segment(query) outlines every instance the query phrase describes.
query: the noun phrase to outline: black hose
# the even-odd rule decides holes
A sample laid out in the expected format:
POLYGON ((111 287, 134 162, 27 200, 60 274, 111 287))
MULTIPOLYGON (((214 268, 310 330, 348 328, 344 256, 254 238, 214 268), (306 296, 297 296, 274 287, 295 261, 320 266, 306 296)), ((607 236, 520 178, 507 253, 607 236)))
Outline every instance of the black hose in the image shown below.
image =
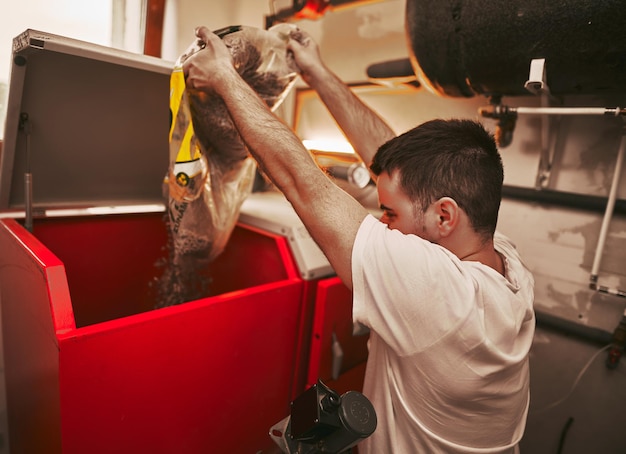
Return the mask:
POLYGON ((557 454, 562 454, 563 449, 565 442, 566 437, 569 430, 574 420, 572 417, 569 417, 563 428, 561 432, 557 454))

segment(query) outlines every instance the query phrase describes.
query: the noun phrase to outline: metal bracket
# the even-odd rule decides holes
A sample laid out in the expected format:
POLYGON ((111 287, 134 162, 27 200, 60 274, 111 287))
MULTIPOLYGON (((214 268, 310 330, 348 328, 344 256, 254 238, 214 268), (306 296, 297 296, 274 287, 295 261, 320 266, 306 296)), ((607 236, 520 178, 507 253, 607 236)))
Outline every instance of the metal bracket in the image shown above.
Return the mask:
POLYGON ((549 88, 546 80, 545 59, 532 59, 530 66, 529 77, 524 86, 529 92, 536 95, 545 94, 549 94, 549 88))
POLYGON ((334 331, 332 334, 332 371, 331 375, 333 380, 337 380, 340 376, 344 353, 340 343, 334 331))

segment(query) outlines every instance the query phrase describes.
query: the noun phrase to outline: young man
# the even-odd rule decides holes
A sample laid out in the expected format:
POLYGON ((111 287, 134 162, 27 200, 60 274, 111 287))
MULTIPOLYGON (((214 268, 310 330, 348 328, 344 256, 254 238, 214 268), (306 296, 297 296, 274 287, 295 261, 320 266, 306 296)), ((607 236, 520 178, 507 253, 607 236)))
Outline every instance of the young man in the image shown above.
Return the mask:
POLYGON ((533 280, 510 242, 495 233, 503 178, 502 162, 492 137, 480 124, 465 120, 432 120, 395 138, 390 128, 364 104, 320 61, 316 44, 304 33, 295 33, 289 45, 304 78, 320 95, 363 160, 369 164, 377 182, 380 205, 384 213, 380 221, 326 177, 292 131, 277 118, 237 74, 223 42, 203 26, 196 33, 207 47, 185 63, 188 88, 219 94, 250 151, 279 190, 283 192, 344 283, 354 291, 353 319, 370 328, 370 348, 363 392, 370 399, 377 412, 378 426, 374 434, 359 445, 359 453, 515 453, 524 430, 529 401, 528 355, 534 331, 533 280))

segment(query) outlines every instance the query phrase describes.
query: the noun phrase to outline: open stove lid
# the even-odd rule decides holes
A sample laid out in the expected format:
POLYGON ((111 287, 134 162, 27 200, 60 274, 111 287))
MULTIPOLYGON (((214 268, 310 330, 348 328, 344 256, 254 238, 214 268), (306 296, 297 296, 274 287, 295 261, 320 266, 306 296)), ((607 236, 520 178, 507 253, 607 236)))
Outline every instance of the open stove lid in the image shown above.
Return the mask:
POLYGON ((25 209, 28 192, 32 193, 32 209, 37 214, 52 208, 108 207, 153 204, 163 204, 162 184, 169 162, 168 140, 169 126, 169 78, 173 64, 154 57, 119 50, 29 29, 14 39, 11 72, 3 148, 0 161, 0 212, 25 209), (30 180, 32 189, 26 189, 25 180, 30 180))

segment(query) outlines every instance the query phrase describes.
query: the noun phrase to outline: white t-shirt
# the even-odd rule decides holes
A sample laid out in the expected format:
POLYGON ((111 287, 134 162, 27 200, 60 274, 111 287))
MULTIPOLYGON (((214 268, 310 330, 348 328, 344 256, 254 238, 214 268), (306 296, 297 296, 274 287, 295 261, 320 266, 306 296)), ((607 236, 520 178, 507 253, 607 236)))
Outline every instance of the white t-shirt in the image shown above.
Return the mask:
POLYGON ((405 235, 386 226, 370 215, 363 222, 358 231, 352 254, 353 304, 353 320, 370 328, 369 354, 363 393, 373 403, 378 421, 376 432, 359 444, 359 454, 474 453, 496 453, 515 452, 524 431, 529 402, 529 376, 528 355, 534 333, 535 323, 533 307, 533 277, 522 263, 514 247, 503 235, 495 234, 494 241, 495 249, 504 256, 505 276, 478 262, 462 261, 445 248, 412 235, 405 235))

